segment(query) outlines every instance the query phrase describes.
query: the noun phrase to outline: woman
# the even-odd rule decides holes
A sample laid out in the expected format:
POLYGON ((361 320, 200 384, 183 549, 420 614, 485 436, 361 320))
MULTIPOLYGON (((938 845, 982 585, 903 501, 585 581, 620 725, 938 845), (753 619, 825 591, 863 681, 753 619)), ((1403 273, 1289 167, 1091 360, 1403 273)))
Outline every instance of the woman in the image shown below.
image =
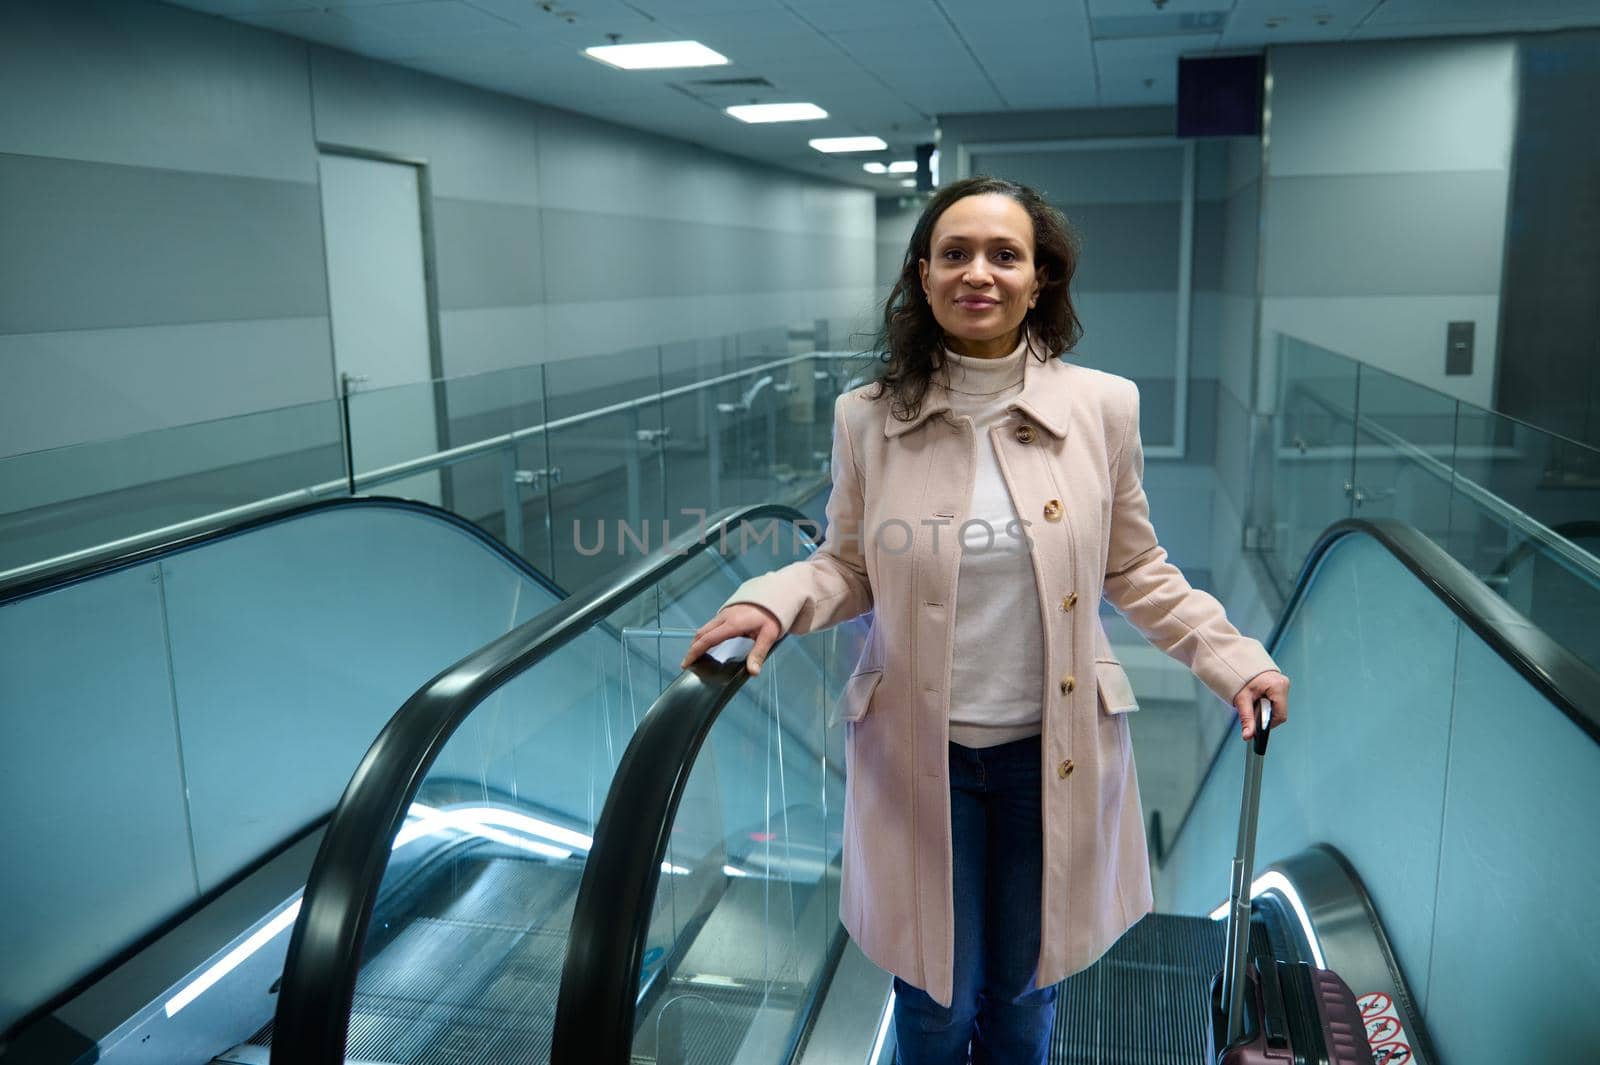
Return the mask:
POLYGON ((1016 1065, 1044 1061, 1054 1013, 1055 983, 1090 964, 1152 906, 1146 848, 1124 712, 1134 707, 1131 692, 1097 617, 1101 596, 1239 712, 1242 736, 1252 737, 1255 701, 1270 698, 1274 724, 1286 721, 1288 683, 1259 643, 1238 633, 1214 598, 1190 586, 1156 542, 1143 489, 1136 389, 1130 381, 1060 360, 1082 333, 1069 294, 1077 252, 1064 218, 1032 190, 1008 181, 977 177, 948 187, 929 200, 885 308, 883 377, 837 400, 826 540, 810 558, 745 582, 693 639, 684 664, 733 636, 755 640, 746 665, 755 674, 780 635, 816 631, 873 610, 872 631, 840 703, 848 734, 841 919, 866 954, 896 977, 895 1029, 902 1065, 986 1062, 1016 1065))

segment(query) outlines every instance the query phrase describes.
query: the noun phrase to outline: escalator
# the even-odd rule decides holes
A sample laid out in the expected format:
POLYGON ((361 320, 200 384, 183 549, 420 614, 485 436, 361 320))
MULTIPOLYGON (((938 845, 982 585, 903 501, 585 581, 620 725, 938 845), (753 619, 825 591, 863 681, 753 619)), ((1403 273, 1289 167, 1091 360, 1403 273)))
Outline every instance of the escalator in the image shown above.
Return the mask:
MULTIPOLYGON (((787 560, 729 546, 727 533, 768 520, 790 531, 796 512, 757 506, 728 514, 701 543, 682 542, 547 610, 441 672, 406 701, 367 753, 326 828, 297 913, 280 984, 259 988, 276 1016, 244 1041, 209 1051, 221 1062, 640 1062, 749 1063, 889 1060, 887 981, 847 946, 837 919, 843 759, 841 727, 826 718, 864 642, 859 624, 783 640, 754 679, 733 647, 680 673, 674 667, 693 630, 748 572, 787 560)), ((1339 522, 1316 545, 1268 646, 1295 681, 1295 718, 1268 758, 1251 943, 1254 956, 1335 968, 1370 1008, 1387 1064, 1590 1060, 1600 1024, 1583 1005, 1600 980, 1595 909, 1587 898, 1600 858, 1591 813, 1600 797, 1600 680, 1589 666, 1521 618, 1428 540, 1393 522, 1339 522)), ((1222 961, 1221 925, 1209 915, 1226 894, 1225 864, 1237 815, 1240 744, 1224 742, 1155 873, 1159 909, 1062 987, 1052 1061, 1112 1065, 1202 1061, 1207 985, 1222 961)), ((103 1047, 100 1061, 141 1060, 103 1047)))
MULTIPOLYGON (((1520 781, 1532 804, 1583 806, 1565 797, 1600 783, 1594 748, 1600 688, 1586 665, 1522 620, 1428 540, 1392 523, 1340 522, 1317 545, 1271 643, 1297 682, 1296 725, 1277 740, 1269 774, 1251 940, 1256 957, 1335 968, 1355 987, 1384 1064, 1525 1060, 1504 1054, 1490 1006, 1518 996, 1543 1009, 1569 1007, 1563 1023, 1517 1036, 1541 1049, 1541 1060, 1570 1060, 1590 1036, 1577 993, 1527 961, 1518 935, 1486 935, 1480 921, 1440 919, 1456 898, 1454 803, 1473 801, 1469 773, 1446 795, 1444 764, 1430 786, 1419 786, 1420 755, 1477 758, 1476 682, 1493 679, 1528 721, 1564 744, 1570 765, 1555 769, 1538 743, 1502 761, 1532 759, 1544 770, 1520 781), (1474 950, 1521 982, 1444 999, 1436 957, 1474 950), (1436 691, 1448 714, 1424 714, 1412 691, 1436 691), (1424 652, 1423 642, 1453 649, 1442 670, 1424 652)), ((830 1011, 841 997, 879 1002, 857 1060, 879 1060, 886 1047, 884 983, 841 981, 844 958, 837 922, 837 768, 815 749, 782 747, 793 718, 825 713, 827 687, 853 658, 829 643, 831 631, 783 641, 757 679, 737 659, 704 660, 670 682, 640 723, 619 763, 579 879, 550 1029, 550 1042, 504 1060, 508 1044, 464 1041, 410 1060, 502 1060, 569 1062, 806 1062, 830 1011)), ((1069 979, 1060 998, 1054 1060, 1136 1065, 1202 1060, 1206 987, 1221 961, 1221 927, 1207 914, 1225 894, 1223 833, 1236 819, 1238 744, 1223 744, 1157 875, 1170 912, 1147 917, 1093 967, 1069 979)), ((333 909, 298 926, 278 1011, 281 1061, 342 1062, 381 952, 348 949, 361 914, 360 878, 334 875, 332 859, 321 874, 349 888, 333 909)), ((1562 928, 1594 922, 1590 908, 1564 880, 1521 875, 1515 867, 1499 870, 1503 889, 1562 928)), ((1491 846, 1528 845, 1526 824, 1489 817, 1470 831, 1499 834, 1491 846)), ((1567 945, 1565 973, 1595 973, 1589 948, 1567 945)), ((350 824, 349 839, 386 838, 384 826, 350 824)), ((1284 986, 1282 1011, 1305 1010, 1304 992, 1284 986)), ((1568 848, 1565 858, 1580 869, 1596 860, 1587 848, 1568 848)), ((491 983, 454 992, 480 1004, 491 983)), ((498 1039, 509 1025, 488 1023, 477 1036, 498 1039)))

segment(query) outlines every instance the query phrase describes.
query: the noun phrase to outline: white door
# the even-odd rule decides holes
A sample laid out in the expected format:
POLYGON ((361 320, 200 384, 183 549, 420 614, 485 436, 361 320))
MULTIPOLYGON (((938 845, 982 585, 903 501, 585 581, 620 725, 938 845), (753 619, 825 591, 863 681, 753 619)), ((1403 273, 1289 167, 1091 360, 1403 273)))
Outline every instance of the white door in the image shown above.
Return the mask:
MULTIPOLYGON (((412 165, 325 153, 320 156, 321 189, 336 379, 353 381, 350 408, 352 457, 357 475, 439 451, 431 357, 418 170, 412 165)), ((370 488, 371 494, 404 496, 440 504, 440 474, 433 472, 370 488)))

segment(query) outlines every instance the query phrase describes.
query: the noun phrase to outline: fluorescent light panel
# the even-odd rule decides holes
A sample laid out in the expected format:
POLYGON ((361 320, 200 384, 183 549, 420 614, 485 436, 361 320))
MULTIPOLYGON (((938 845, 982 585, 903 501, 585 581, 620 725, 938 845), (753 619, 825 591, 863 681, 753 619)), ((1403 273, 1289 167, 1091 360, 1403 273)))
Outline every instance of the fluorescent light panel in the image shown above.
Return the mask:
POLYGON ((730 61, 726 57, 696 41, 672 41, 588 47, 583 52, 590 57, 617 68, 629 70, 686 68, 725 65, 730 61))
POLYGON ((874 136, 822 138, 809 140, 809 145, 818 151, 829 153, 870 151, 880 151, 886 149, 887 145, 882 139, 874 136))
POLYGON ((914 174, 917 170, 917 164, 915 160, 899 160, 888 164, 887 172, 893 174, 914 174))
POLYGON ((889 173, 887 165, 881 162, 869 162, 862 165, 863 169, 868 173, 880 175, 889 173))
POLYGON ((784 103, 737 105, 724 108, 727 114, 746 123, 767 123, 816 120, 828 117, 828 113, 813 103, 798 102, 794 103, 784 103))

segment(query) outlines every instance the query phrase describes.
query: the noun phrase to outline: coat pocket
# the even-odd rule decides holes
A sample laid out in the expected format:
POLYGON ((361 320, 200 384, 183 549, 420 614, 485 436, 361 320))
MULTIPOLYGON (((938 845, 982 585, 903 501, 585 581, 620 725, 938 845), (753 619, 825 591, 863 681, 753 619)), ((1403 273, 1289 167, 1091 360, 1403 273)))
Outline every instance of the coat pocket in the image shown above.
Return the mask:
POLYGON ((1106 714, 1121 714, 1137 710, 1138 706, 1128 676, 1120 663, 1114 659, 1102 658, 1095 662, 1095 673, 1101 709, 1106 714))
POLYGON ((828 723, 830 727, 842 720, 847 723, 859 722, 869 711, 873 692, 884 675, 881 668, 862 671, 852 675, 847 681, 836 704, 834 714, 828 723))

